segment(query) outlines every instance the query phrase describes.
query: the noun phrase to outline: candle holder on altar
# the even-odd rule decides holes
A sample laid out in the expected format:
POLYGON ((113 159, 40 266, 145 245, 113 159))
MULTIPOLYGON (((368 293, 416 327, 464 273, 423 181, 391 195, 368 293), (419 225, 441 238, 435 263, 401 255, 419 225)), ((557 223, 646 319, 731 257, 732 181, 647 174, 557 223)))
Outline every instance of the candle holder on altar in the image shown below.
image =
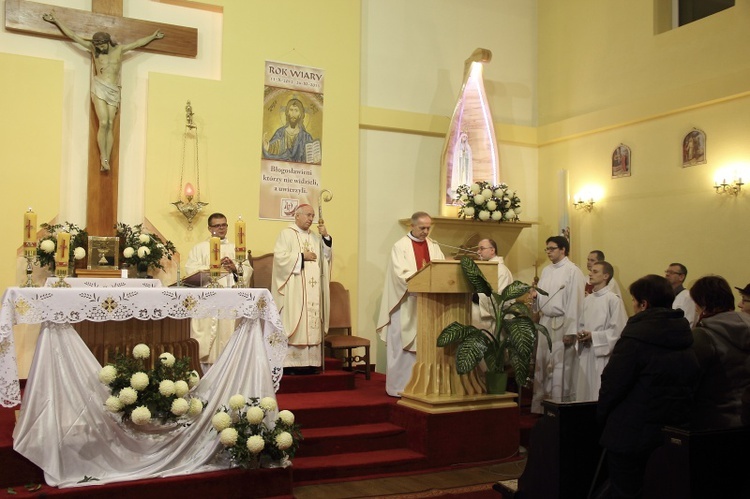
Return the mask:
POLYGON ((38 262, 35 253, 35 247, 34 249, 34 253, 32 253, 27 250, 25 250, 26 267, 26 280, 22 287, 39 287, 32 281, 33 265, 38 262))
POLYGON ((236 288, 244 288, 244 279, 243 281, 244 273, 244 266, 243 264, 245 260, 244 252, 241 253, 236 253, 236 259, 237 263, 236 268, 237 268, 236 273, 236 283, 231 287, 236 288))
POLYGON ((70 288, 71 286, 65 280, 68 276, 68 267, 67 262, 56 262, 56 266, 55 273, 59 280, 52 284, 51 287, 58 288, 70 288))
POLYGON ((221 271, 219 267, 219 269, 211 268, 210 271, 210 282, 204 287, 209 288, 221 288, 225 287, 218 282, 221 276, 221 271))

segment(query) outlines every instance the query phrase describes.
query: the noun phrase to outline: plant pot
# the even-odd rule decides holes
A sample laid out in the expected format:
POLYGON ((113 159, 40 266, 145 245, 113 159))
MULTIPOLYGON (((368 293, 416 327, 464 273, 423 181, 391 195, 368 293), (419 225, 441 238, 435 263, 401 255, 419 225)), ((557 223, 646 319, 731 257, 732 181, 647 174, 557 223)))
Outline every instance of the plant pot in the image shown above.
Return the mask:
POLYGON ((499 372, 501 373, 487 371, 486 376, 487 394, 503 394, 506 392, 507 384, 508 377, 506 372, 499 372))

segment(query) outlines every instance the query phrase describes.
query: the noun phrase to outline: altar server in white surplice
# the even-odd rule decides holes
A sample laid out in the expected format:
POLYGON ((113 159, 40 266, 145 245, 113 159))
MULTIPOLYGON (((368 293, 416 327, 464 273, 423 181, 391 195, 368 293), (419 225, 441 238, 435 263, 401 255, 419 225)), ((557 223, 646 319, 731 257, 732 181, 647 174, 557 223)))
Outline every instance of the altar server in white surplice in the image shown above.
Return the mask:
POLYGON ((547 328, 552 340, 552 351, 549 350, 547 341, 542 339, 538 341, 534 377, 534 386, 531 409, 532 413, 543 413, 542 400, 549 399, 558 402, 568 402, 572 400, 574 373, 576 362, 574 346, 576 339, 579 319, 583 311, 584 288, 586 280, 580 269, 568 259, 569 243, 564 236, 553 236, 547 239, 545 251, 552 264, 543 269, 538 286, 549 294, 547 296, 537 294, 533 310, 540 313, 539 323, 547 328))
POLYGON ((274 260, 272 274, 272 294, 280 313, 285 332, 288 338, 288 350, 283 367, 294 369, 301 373, 316 372, 322 366, 322 340, 328 329, 330 304, 330 265, 332 257, 332 239, 324 225, 318 224, 319 235, 309 231, 315 216, 312 206, 303 203, 296 209, 294 222, 279 233, 274 249, 274 260))
MULTIPOLYGON (((223 350, 235 329, 235 319, 202 318, 191 320, 191 337, 198 341, 200 361, 204 371, 214 363, 223 350)), ((238 274, 235 259, 235 245, 227 240, 228 223, 226 217, 220 213, 212 213, 208 219, 208 229, 212 237, 219 237, 221 241, 220 251, 222 269, 229 273, 220 279, 219 283, 224 287, 231 287, 237 282, 238 274)), ((209 270, 210 260, 209 239, 196 244, 189 253, 185 268, 187 275, 209 270)), ((243 263, 242 283, 246 288, 249 284, 253 270, 246 259, 243 263)))
POLYGON ((583 314, 579 323, 577 338, 577 348, 578 366, 575 395, 576 401, 594 401, 598 400, 602 372, 608 361, 611 353, 628 319, 622 299, 611 291, 608 285, 614 275, 614 269, 607 261, 600 261, 592 264, 588 279, 592 287, 592 292, 584 298, 583 314))
MULTIPOLYGON (((485 261, 494 261, 498 262, 497 266, 498 278, 497 286, 494 290, 499 294, 509 285, 513 282, 512 273, 504 263, 504 258, 496 254, 498 250, 496 242, 492 239, 482 239, 478 244, 477 250, 480 260, 485 261)), ((495 310, 492 304, 493 298, 482 294, 475 295, 474 303, 472 305, 472 325, 478 328, 494 331, 495 327, 495 310)))
POLYGON ((422 212, 415 212, 411 218, 411 229, 409 233, 394 244, 388 264, 377 326, 377 331, 381 339, 387 343, 386 388, 388 395, 397 396, 403 391, 411 377, 416 358, 417 312, 416 295, 407 293, 407 279, 431 261, 446 259, 438 245, 427 237, 430 231, 432 220, 429 214, 422 212))

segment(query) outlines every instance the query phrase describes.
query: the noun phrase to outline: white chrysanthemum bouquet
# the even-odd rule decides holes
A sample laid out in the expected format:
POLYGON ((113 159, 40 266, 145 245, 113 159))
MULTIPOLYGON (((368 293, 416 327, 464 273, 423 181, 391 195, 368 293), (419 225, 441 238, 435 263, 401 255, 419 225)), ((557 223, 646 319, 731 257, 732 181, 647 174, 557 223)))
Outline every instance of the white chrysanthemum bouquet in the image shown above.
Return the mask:
POLYGON ((213 430, 217 431, 221 443, 237 465, 246 468, 257 468, 261 466, 262 457, 267 457, 270 461, 279 463, 283 466, 288 465, 289 459, 293 458, 303 437, 295 420, 293 413, 287 410, 281 410, 271 428, 265 423, 267 415, 277 410, 277 405, 274 397, 254 398, 247 398, 243 395, 238 394, 231 397, 227 405, 220 408, 212 419, 213 430))
POLYGON ((129 420, 138 426, 155 422, 166 423, 172 421, 183 421, 201 414, 205 402, 190 395, 191 389, 196 386, 200 378, 197 372, 190 369, 190 357, 176 359, 171 353, 165 352, 160 355, 153 370, 147 370, 146 363, 152 354, 146 344, 138 344, 133 349, 132 356, 118 355, 114 363, 104 366, 99 373, 99 380, 110 388, 111 394, 104 404, 106 409, 114 413, 121 413, 123 421, 129 420))
POLYGON ((492 220, 497 222, 510 221, 518 221, 521 210, 521 201, 514 191, 507 186, 504 182, 494 186, 484 180, 469 185, 460 185, 456 190, 455 204, 460 205, 459 218, 466 218, 484 221, 492 220))

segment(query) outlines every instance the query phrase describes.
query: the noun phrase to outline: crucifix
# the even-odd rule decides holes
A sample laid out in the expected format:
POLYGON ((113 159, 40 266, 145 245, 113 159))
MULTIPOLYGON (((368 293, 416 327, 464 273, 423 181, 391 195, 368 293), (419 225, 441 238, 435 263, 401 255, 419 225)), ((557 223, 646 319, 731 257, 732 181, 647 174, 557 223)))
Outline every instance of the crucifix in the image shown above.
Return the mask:
MULTIPOLYGON (((190 57, 197 56, 197 30, 193 28, 140 20, 123 17, 123 0, 92 0, 92 12, 43 4, 24 0, 6 0, 5 25, 7 30, 59 39, 69 39, 56 24, 43 18, 44 14, 50 14, 70 31, 85 41, 92 40, 92 46, 96 44, 94 33, 105 32, 125 47, 153 53, 190 57), (163 39, 155 36, 157 32, 163 33, 163 39), (147 44, 139 45, 147 39, 147 44)), ((90 235, 110 235, 117 221, 120 118, 118 112, 107 126, 111 128, 111 143, 97 137, 102 125, 99 121, 93 98, 89 114, 88 174, 87 187, 87 215, 86 228, 90 235), (100 151, 99 142, 106 143, 105 151, 100 151), (104 158, 108 153, 109 157, 105 169, 104 158)), ((92 73, 96 74, 96 68, 92 66, 92 73)))

